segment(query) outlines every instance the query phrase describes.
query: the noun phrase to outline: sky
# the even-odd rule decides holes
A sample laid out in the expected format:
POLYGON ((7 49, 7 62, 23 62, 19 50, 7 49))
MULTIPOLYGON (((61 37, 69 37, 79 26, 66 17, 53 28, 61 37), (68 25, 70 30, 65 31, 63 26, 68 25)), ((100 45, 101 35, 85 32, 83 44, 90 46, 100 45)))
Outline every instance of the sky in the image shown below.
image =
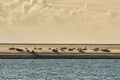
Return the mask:
POLYGON ((78 44, 82 43, 89 44, 87 43, 96 44, 120 44, 120 36, 119 38, 120 30, 120 7, 119 2, 120 4, 120 0, 69 0, 1 0, 0 3, 0 43, 80 43, 78 44))

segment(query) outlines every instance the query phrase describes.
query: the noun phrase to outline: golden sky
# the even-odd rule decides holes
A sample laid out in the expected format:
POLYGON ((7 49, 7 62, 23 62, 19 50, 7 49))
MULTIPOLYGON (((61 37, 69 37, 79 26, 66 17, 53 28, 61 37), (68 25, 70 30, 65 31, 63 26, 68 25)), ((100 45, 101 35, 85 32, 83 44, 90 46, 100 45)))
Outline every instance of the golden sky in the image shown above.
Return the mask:
POLYGON ((109 43, 120 44, 120 36, 119 38, 120 30, 120 4, 119 6, 120 0, 1 0, 0 3, 0 43, 6 42, 9 43, 60 43, 109 43))

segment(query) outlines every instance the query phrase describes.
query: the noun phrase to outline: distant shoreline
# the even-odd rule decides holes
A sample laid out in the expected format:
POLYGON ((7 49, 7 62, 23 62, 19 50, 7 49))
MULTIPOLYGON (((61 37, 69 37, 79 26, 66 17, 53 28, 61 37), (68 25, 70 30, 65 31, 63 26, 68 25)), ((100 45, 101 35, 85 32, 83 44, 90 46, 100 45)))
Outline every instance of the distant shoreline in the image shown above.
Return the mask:
POLYGON ((79 44, 75 43, 0 43, 0 45, 120 45, 120 44, 96 44, 90 43, 88 44, 86 43, 87 44, 83 43, 85 44, 81 43, 82 44, 78 43, 79 44))

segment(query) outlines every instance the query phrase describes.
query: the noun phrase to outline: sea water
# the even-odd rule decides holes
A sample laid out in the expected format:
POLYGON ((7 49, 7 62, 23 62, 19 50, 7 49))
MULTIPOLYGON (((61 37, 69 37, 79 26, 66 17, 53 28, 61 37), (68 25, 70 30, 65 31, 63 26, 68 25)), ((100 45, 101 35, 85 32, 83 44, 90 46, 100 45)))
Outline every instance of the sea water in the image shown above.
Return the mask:
POLYGON ((120 78, 120 60, 118 59, 0 59, 0 80, 119 80, 120 78))

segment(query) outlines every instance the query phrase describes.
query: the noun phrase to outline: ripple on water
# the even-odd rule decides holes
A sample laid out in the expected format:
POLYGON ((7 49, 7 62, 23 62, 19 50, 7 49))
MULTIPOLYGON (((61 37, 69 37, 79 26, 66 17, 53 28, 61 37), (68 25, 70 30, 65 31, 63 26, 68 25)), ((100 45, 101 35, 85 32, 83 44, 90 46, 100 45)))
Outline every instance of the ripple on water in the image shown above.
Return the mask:
POLYGON ((120 61, 119 59, 1 59, 0 62, 0 79, 3 80, 104 80, 119 80, 120 78, 120 68, 119 70, 120 64, 119 65, 120 61))

